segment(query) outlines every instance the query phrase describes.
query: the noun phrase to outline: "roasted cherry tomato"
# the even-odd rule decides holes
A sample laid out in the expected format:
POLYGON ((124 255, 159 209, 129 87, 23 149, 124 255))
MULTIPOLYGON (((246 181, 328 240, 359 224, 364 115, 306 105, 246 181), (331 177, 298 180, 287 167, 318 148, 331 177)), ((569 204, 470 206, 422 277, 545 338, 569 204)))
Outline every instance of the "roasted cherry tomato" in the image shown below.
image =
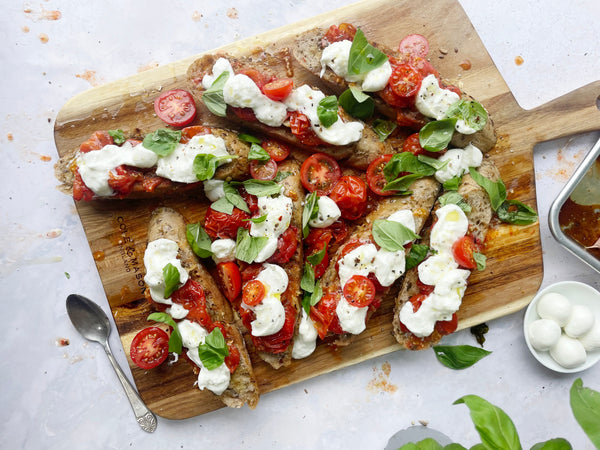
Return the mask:
POLYGON ((209 236, 214 239, 217 238, 225 238, 236 239, 238 230, 241 227, 249 229, 252 223, 246 219, 250 218, 249 214, 235 207, 231 215, 226 213, 216 211, 209 207, 205 217, 204 228, 209 236))
POLYGON ((174 89, 162 93, 154 102, 154 109, 158 117, 170 126, 181 127, 189 124, 196 117, 196 107, 194 99, 189 92, 181 89, 174 89))
POLYGON ((443 335, 447 335, 452 333, 456 331, 458 324, 458 320, 457 315, 455 312, 452 316, 451 320, 445 321, 437 321, 435 325, 435 329, 439 334, 443 335))
POLYGON ((242 280, 239 268, 235 262, 231 261, 217 264, 217 278, 222 291, 227 299, 232 302, 238 297, 242 289, 242 280))
POLYGON ((474 269, 478 266, 474 258, 473 253, 478 251, 477 245, 475 243, 472 237, 467 235, 459 239, 454 243, 452 247, 453 255, 455 260, 461 267, 469 269, 474 269))
POLYGON ((410 64, 399 64, 394 66, 389 80, 389 84, 394 93, 401 98, 411 98, 415 96, 419 89, 423 78, 419 72, 410 64))
POLYGON ((316 306, 311 306, 310 312, 310 316, 313 321, 319 336, 323 340, 329 331, 343 333, 339 324, 339 320, 337 319, 336 308, 339 301, 339 295, 328 293, 323 296, 316 306))
POLYGON ((167 359, 168 355, 168 345, 169 337, 165 331, 157 327, 148 327, 136 334, 131 343, 130 354, 132 361, 139 367, 145 370, 155 368, 167 359))
POLYGON ((326 196, 332 191, 333 187, 341 176, 341 170, 336 160, 330 156, 322 153, 314 153, 305 160, 302 165, 300 171, 301 181, 304 188, 310 192, 315 192, 320 196, 326 196))
POLYGON ((199 135, 210 134, 211 132, 209 127, 199 126, 190 126, 182 129, 182 133, 181 137, 180 142, 184 144, 190 141, 193 136, 199 135))
POLYGON ((236 70, 236 74, 246 75, 247 76, 254 81, 255 84, 262 90, 264 86, 272 80, 270 77, 267 77, 262 73, 255 69, 251 68, 245 68, 237 71, 236 70))
POLYGON ((400 53, 411 56, 416 57, 424 57, 428 54, 429 50, 429 44, 427 39, 423 36, 419 34, 411 34, 402 39, 399 45, 399 49, 400 53))
POLYGON ((356 307, 364 307, 369 306, 374 299, 375 298, 376 290, 375 286, 371 280, 365 276, 359 275, 353 275, 346 283, 343 288, 343 293, 344 297, 349 304, 356 307))
POLYGON ((231 109, 235 115, 243 121, 252 122, 258 121, 255 115, 253 110, 251 108, 229 107, 227 107, 231 109))
MULTIPOLYGON (((260 351, 265 351, 271 353, 282 353, 288 348, 293 338, 296 319, 296 310, 288 303, 284 303, 285 313, 285 320, 283 328, 273 335, 256 337, 258 336, 251 336, 254 346, 260 351)), ((239 311, 243 322, 247 329, 251 330, 251 323, 254 319, 254 314, 248 310, 240 309, 239 311)))
POLYGON ((204 290, 200 284, 192 279, 190 277, 186 283, 172 294, 171 300, 175 303, 182 305, 185 309, 189 311, 185 318, 197 321, 201 326, 210 331, 211 331, 214 326, 213 322, 207 310, 204 290))
POLYGON ((264 298, 266 292, 264 284, 259 280, 254 279, 246 283, 243 288, 242 293, 242 299, 245 304, 249 306, 255 306, 259 304, 264 298))
POLYGON ((301 143, 308 146, 316 146, 321 145, 324 143, 315 133, 307 116, 303 114, 294 111, 290 113, 289 122, 290 120, 290 130, 301 143))
POLYGON ((386 165, 391 159, 393 155, 389 154, 387 155, 383 155, 377 158, 371 163, 367 169, 367 182, 370 189, 376 194, 383 196, 388 196, 393 195, 396 191, 384 191, 383 189, 387 183, 383 170, 386 165))
POLYGON ((357 30, 352 24, 346 23, 341 23, 339 26, 335 25, 331 25, 325 35, 323 39, 324 47, 328 44, 344 40, 352 41, 353 40, 357 30))
POLYGON ((366 184, 359 176, 348 175, 340 178, 334 186, 329 196, 337 205, 340 209, 342 218, 350 220, 355 220, 362 216, 366 211, 367 205, 367 189, 366 184))
POLYGON ((298 246, 298 238, 299 232, 298 228, 294 226, 289 226, 278 238, 277 249, 273 255, 266 261, 275 264, 283 264, 289 262, 295 253, 298 246))
POLYGON ((288 146, 276 140, 269 139, 262 142, 261 146, 270 156, 275 162, 280 162, 286 159, 290 155, 290 150, 288 146))
POLYGON ((431 294, 434 290, 434 286, 423 283, 418 277, 416 282, 417 286, 419 289, 419 293, 422 294, 427 295, 431 294))
POLYGON ((91 189, 87 187, 83 181, 79 172, 76 168, 72 169, 74 177, 73 182, 73 197, 76 202, 82 200, 87 201, 91 201, 95 197, 95 193, 91 189))
POLYGON ((90 137, 87 141, 83 142, 80 146, 80 152, 84 153, 95 150, 101 150, 104 146, 114 144, 113 138, 105 131, 95 131, 90 137))
POLYGON ((278 166, 275 160, 269 159, 268 161, 264 162, 256 160, 251 160, 249 165, 252 178, 260 180, 273 180, 276 175, 278 170, 278 166))
POLYGON ((263 94, 272 100, 277 101, 281 101, 288 97, 292 91, 293 87, 293 79, 277 79, 266 84, 262 88, 263 94))
POLYGON ((397 111, 396 122, 399 126, 409 128, 416 131, 420 130, 424 126, 428 123, 428 119, 423 115, 420 112, 412 110, 408 108, 404 108, 397 111))
POLYGON ((139 170, 126 166, 122 165, 117 167, 109 173, 108 185, 121 196, 125 196, 132 191, 135 183, 143 179, 143 175, 139 170))

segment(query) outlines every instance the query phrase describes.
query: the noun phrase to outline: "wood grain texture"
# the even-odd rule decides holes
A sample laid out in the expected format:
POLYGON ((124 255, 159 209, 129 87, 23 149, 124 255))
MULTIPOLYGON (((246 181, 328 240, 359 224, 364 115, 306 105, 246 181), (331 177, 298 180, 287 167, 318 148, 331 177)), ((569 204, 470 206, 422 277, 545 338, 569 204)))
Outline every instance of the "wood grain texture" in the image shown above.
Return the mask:
MULTIPOLYGON (((431 61, 449 82, 456 84, 485 105, 494 121, 499 137, 498 143, 489 155, 497 165, 510 196, 535 207, 536 200, 532 150, 536 143, 572 134, 600 129, 600 113, 596 107, 596 99, 600 93, 600 82, 596 82, 533 110, 525 111, 518 106, 457 0, 425 0, 417 5, 409 0, 368 0, 223 47, 217 50, 241 55, 256 47, 274 43, 284 46, 299 32, 318 26, 349 22, 361 27, 369 39, 393 47, 408 33, 421 33, 429 39, 431 61), (461 70, 458 63, 469 58, 473 67, 468 71, 461 70), (443 59, 438 59, 440 47, 450 51, 443 59)), ((206 204, 202 194, 188 195, 149 201, 102 201, 76 204, 126 353, 133 336, 147 325, 146 318, 151 310, 143 298, 143 256, 146 244, 146 229, 150 212, 159 205, 169 206, 181 212, 189 223, 203 219, 206 204)), ((147 133, 164 125, 154 115, 152 102, 161 90, 186 86, 185 73, 198 55, 89 90, 71 99, 59 112, 55 127, 55 142, 60 155, 67 154, 96 130, 121 128, 127 133, 147 133)), ((459 328, 466 328, 519 310, 528 304, 542 281, 542 263, 539 224, 522 227, 494 223, 487 239, 488 264, 485 272, 473 274, 459 316, 459 328)), ((275 371, 252 355, 262 394, 399 349, 391 333, 393 298, 389 298, 373 317, 367 329, 352 346, 341 348, 320 344, 314 354, 305 360, 294 361, 290 367, 275 371)), ((166 418, 179 419, 191 417, 223 406, 210 392, 202 392, 195 388, 191 368, 183 361, 150 371, 139 369, 129 362, 141 397, 154 412, 166 418)), ((304 75, 298 70, 295 76, 301 79, 304 75)))

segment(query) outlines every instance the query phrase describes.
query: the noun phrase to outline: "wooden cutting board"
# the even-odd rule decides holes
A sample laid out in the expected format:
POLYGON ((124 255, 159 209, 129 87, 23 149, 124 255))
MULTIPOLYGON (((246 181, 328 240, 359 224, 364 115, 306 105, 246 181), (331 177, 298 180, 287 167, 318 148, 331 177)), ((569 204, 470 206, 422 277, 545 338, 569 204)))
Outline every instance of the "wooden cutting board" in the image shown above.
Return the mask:
MULTIPOLYGON (((426 0, 417 4, 409 0, 368 0, 217 49, 234 54, 243 54, 253 48, 273 43, 284 45, 297 33, 313 27, 349 22, 361 27, 369 39, 394 48, 406 34, 419 33, 429 38, 431 61, 443 76, 483 103, 493 118, 499 137, 498 143, 491 156, 499 168, 510 197, 536 207, 536 198, 532 151, 536 143, 572 134, 600 129, 600 113, 596 107, 596 99, 600 93, 600 82, 596 82, 531 111, 524 111, 519 107, 458 2, 454 0, 426 0), (458 64, 466 58, 473 66, 466 72, 458 64), (440 49, 448 50, 442 59, 440 49)), ((180 211, 190 223, 203 218, 205 207, 201 195, 151 201, 129 201, 79 202, 77 206, 126 354, 133 336, 148 324, 145 319, 151 310, 144 299, 143 256, 146 244, 146 229, 150 212, 158 205, 169 205, 180 211)), ((152 102, 161 90, 185 86, 186 70, 195 56, 86 91, 70 100, 59 112, 55 127, 55 141, 60 156, 78 146, 94 131, 120 128, 128 132, 138 130, 143 134, 165 125, 154 116, 152 102)), ((459 317, 459 328, 466 328, 519 310, 528 304, 540 285, 543 274, 539 225, 523 226, 495 225, 490 233, 486 252, 488 259, 486 271, 472 275, 459 317)), ((399 349, 391 333, 393 301, 386 301, 352 346, 341 348, 319 345, 315 353, 305 360, 296 361, 289 367, 275 371, 252 355, 261 392, 265 393, 399 349)), ((189 365, 183 361, 148 371, 139 369, 130 362, 132 373, 142 398, 154 412, 166 418, 179 419, 191 417, 223 406, 210 392, 201 392, 194 385, 195 378, 189 365)), ((301 79, 303 74, 296 70, 296 76, 301 79)))

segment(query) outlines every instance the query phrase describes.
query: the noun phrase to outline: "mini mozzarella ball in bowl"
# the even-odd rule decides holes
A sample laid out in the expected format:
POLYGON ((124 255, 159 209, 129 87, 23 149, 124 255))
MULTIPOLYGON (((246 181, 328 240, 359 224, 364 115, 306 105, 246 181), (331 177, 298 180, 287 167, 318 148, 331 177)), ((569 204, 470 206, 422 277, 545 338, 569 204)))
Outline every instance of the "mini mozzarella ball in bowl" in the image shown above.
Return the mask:
POLYGON ((600 360, 600 292, 586 284, 573 281, 563 281, 551 285, 539 291, 529 305, 526 311, 524 321, 524 332, 527 345, 533 355, 541 364, 557 372, 570 373, 582 371, 592 366, 600 360))

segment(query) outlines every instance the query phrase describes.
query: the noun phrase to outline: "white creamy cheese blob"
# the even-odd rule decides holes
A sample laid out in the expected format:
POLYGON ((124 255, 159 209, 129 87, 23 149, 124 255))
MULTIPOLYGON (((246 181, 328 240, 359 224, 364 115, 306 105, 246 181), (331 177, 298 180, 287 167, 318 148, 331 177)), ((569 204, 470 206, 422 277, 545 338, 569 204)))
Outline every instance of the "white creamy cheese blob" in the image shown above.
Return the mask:
POLYGON ((262 248, 254 262, 264 262, 276 252, 278 237, 289 228, 291 222, 293 207, 292 199, 282 194, 275 197, 271 196, 264 196, 258 197, 257 204, 259 211, 259 216, 266 215, 266 219, 259 223, 251 223, 250 235, 254 237, 267 237, 268 241, 266 246, 262 248))
POLYGON ((600 349, 600 317, 597 316, 591 329, 585 334, 578 339, 584 347, 586 351, 591 351, 595 350, 600 349))
POLYGON ((203 185, 206 197, 212 202, 214 202, 225 196, 224 187, 224 181, 222 180, 211 179, 203 182, 203 185))
POLYGON ((217 78, 224 72, 228 72, 230 75, 230 77, 234 75, 234 71, 229 61, 225 58, 221 58, 223 57, 217 59, 212 69, 212 74, 207 74, 203 77, 202 81, 202 85, 204 89, 209 89, 217 78))
POLYGON ((377 253, 377 249, 375 245, 371 243, 367 243, 357 247, 338 260, 338 274, 340 281, 340 286, 343 288, 348 280, 355 275, 367 276, 373 269, 373 264, 377 253))
POLYGON ((452 104, 460 100, 460 96, 454 92, 440 87, 437 78, 432 73, 423 79, 419 90, 416 97, 415 105, 419 112, 427 117, 439 120, 445 118, 447 111, 452 104))
POLYGON ((538 301, 536 311, 541 318, 555 320, 561 328, 566 325, 571 315, 572 307, 571 301, 562 294, 554 292, 550 292, 543 295, 538 301))
POLYGON ((76 163, 83 182, 90 189, 97 195, 102 197, 111 196, 114 192, 108 183, 109 179, 109 174, 117 167, 121 165, 127 165, 140 168, 150 168, 157 164, 158 155, 141 144, 134 146, 127 141, 120 146, 114 145, 106 145, 101 149, 83 153, 79 152, 76 158, 76 163))
POLYGON ((163 268, 170 263, 179 271, 180 278, 179 282, 183 285, 188 281, 188 272, 182 267, 180 259, 177 258, 179 248, 177 243, 168 239, 162 238, 149 242, 144 255, 144 265, 146 269, 146 273, 144 280, 150 291, 151 296, 154 301, 165 304, 174 305, 170 298, 164 299, 164 293, 166 285, 163 275, 163 268))
POLYGON ((583 346, 579 340, 568 336, 564 334, 562 334, 554 345, 550 350, 550 354, 557 363, 566 368, 574 368, 582 364, 586 361, 587 355, 583 346))
MULTIPOLYGON (((416 230, 414 216, 411 210, 406 209, 402 209, 395 212, 389 216, 386 220, 400 223, 410 230, 414 233, 416 230)), ((403 244, 405 245, 411 242, 411 240, 406 240, 403 244)))
POLYGON ((572 308, 570 317, 564 327, 564 333, 573 338, 579 338, 585 334, 593 327, 595 320, 593 312, 587 305, 575 304, 572 308))
POLYGON ((199 345, 204 343, 208 332, 200 325, 196 322, 192 322, 188 320, 184 320, 178 323, 178 327, 182 337, 183 346, 188 349, 187 354, 190 360, 196 364, 200 369, 197 384, 200 390, 208 389, 217 395, 222 394, 228 387, 230 380, 230 371, 224 362, 218 367, 212 370, 208 370, 202 363, 198 354, 198 349, 199 345))
POLYGON ((281 301, 281 294, 286 291, 289 281, 287 274, 284 269, 275 264, 265 263, 262 270, 255 279, 262 282, 265 288, 265 297, 258 305, 251 307, 244 304, 242 305, 252 310, 256 314, 256 319, 251 324, 253 336, 269 336, 276 333, 281 330, 285 322, 285 309, 281 301))
POLYGON ((327 128, 322 125, 319 119, 317 111, 318 104, 326 95, 322 92, 311 88, 307 85, 303 85, 293 90, 294 91, 283 101, 289 111, 297 111, 307 116, 311 124, 311 127, 320 139, 327 143, 334 145, 346 145, 358 141, 362 136, 362 132, 364 125, 360 122, 354 121, 344 122, 339 116, 337 121, 327 128))
MULTIPOLYGON (((199 181, 194 171, 193 166, 195 157, 199 154, 211 154, 215 156, 225 156, 229 155, 224 140, 211 134, 195 135, 185 144, 179 143, 171 153, 158 159, 156 170, 156 174, 175 182, 188 183, 195 183, 199 181)), ((231 159, 219 161, 219 165, 231 162, 231 159)))
POLYGON ((313 353, 316 347, 316 342, 318 334, 312 320, 306 313, 304 309, 302 309, 302 314, 298 332, 294 339, 292 351, 292 358, 297 359, 301 359, 306 357, 313 353))
POLYGON ((338 317, 341 328, 345 332, 357 335, 366 329, 366 315, 368 311, 368 307, 356 307, 351 305, 342 295, 336 307, 336 313, 338 317))
POLYGON ((368 72, 360 74, 350 74, 348 71, 348 65, 350 50, 353 42, 347 40, 342 40, 329 45, 323 50, 321 58, 321 66, 322 68, 320 76, 323 76, 328 66, 336 75, 343 78, 347 81, 357 83, 364 92, 373 92, 383 90, 387 84, 392 72, 392 68, 390 62, 386 61, 380 66, 368 72))
POLYGON ((317 202, 318 210, 317 217, 309 221, 309 225, 314 228, 325 228, 331 225, 341 217, 341 212, 338 206, 332 199, 327 196, 320 196, 317 202))
POLYGON ((457 204, 449 204, 437 209, 436 214, 438 220, 431 230, 430 246, 439 252, 443 251, 451 254, 451 249, 454 242, 465 235, 468 230, 468 220, 462 209, 457 204))
POLYGON ((528 333, 529 341, 534 348, 539 351, 548 351, 551 347, 555 345, 561 335, 561 328, 555 321, 548 319, 539 319, 532 322, 528 327, 528 333))
POLYGON ((478 167, 482 164, 483 154, 479 149, 471 144, 469 144, 463 149, 451 149, 437 159, 442 163, 447 161, 446 166, 436 171, 434 176, 439 183, 444 183, 452 178, 456 176, 461 176, 468 171, 470 167, 478 167))
POLYGON ((231 239, 217 239, 211 243, 211 252, 213 253, 212 257, 213 261, 217 264, 223 262, 234 261, 235 259, 236 242, 231 239))

